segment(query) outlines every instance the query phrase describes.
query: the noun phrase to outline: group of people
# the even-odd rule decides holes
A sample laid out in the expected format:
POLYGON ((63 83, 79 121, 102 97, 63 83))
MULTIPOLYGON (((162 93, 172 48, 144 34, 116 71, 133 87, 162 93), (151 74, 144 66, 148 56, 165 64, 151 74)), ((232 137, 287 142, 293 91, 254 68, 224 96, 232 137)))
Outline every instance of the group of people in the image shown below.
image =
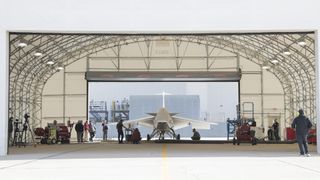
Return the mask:
MULTIPOLYGON (((90 121, 86 121, 84 124, 82 120, 79 120, 75 126, 75 129, 77 133, 77 142, 79 143, 88 142, 93 142, 93 138, 94 138, 96 133, 96 129, 95 124, 90 121)), ((124 135, 123 128, 127 129, 132 131, 131 137, 130 140, 131 140, 133 144, 139 144, 142 138, 140 132, 138 128, 132 129, 126 128, 123 124, 123 120, 120 120, 117 124, 116 129, 117 127, 118 136, 118 140, 119 144, 124 142, 123 141, 124 135)), ((107 141, 108 133, 108 122, 105 120, 102 124, 102 128, 103 136, 102 134, 103 140, 103 141, 107 141)))
MULTIPOLYGON (((123 142, 124 135, 123 128, 129 130, 131 130, 123 125, 123 120, 120 120, 117 124, 116 126, 118 134, 118 143, 120 144, 124 143, 123 142)), ((133 144, 139 144, 142 138, 141 139, 141 135, 140 132, 138 128, 134 128, 132 131, 131 129, 132 133, 130 139, 131 140, 133 144)))
MULTIPOLYGON (((80 119, 76 125, 75 124, 75 129, 77 133, 77 141, 78 143, 87 142, 88 140, 88 134, 90 134, 90 136, 89 141, 92 142, 96 132, 96 128, 94 124, 90 121, 89 120, 89 124, 87 120, 83 125, 83 123, 80 119)), ((123 129, 124 129, 128 130, 133 132, 132 133, 130 139, 131 140, 133 144, 139 144, 142 138, 141 139, 141 134, 138 128, 130 129, 124 126, 123 124, 123 120, 121 120, 117 123, 116 127, 118 135, 118 143, 121 144, 123 143, 124 134, 123 129)), ((106 120, 102 124, 103 138, 103 142, 107 140, 108 129, 108 125, 106 120)), ((200 135, 198 131, 197 132, 195 128, 193 130, 193 136, 190 138, 193 140, 200 140, 200 135)))
POLYGON ((93 138, 95 137, 96 132, 96 128, 94 124, 90 121, 85 121, 85 123, 84 124, 82 120, 79 120, 75 126, 75 129, 77 133, 77 141, 78 143, 89 142, 87 141, 93 142, 93 138))
MULTIPOLYGON (((312 125, 311 121, 304 115, 304 111, 300 108, 299 114, 293 121, 291 126, 296 132, 296 137, 300 152, 300 156, 310 156, 308 149, 308 143, 307 139, 309 130, 311 129, 312 125)), ((92 142, 96 132, 96 126, 90 121, 86 121, 83 125, 83 123, 80 119, 75 127, 77 134, 77 139, 78 143, 83 143, 81 142, 87 141, 88 135, 90 133, 89 141, 92 142)), ((134 128, 133 130, 128 128, 123 125, 123 120, 121 120, 117 123, 116 127, 118 135, 118 142, 119 144, 123 143, 124 134, 123 129, 131 130, 132 132, 130 139, 133 144, 139 144, 142 138, 140 132, 138 128, 134 128)), ((272 132, 274 137, 276 141, 280 141, 279 130, 279 124, 275 118, 272 127, 272 132)), ((107 121, 102 123, 103 136, 103 140, 106 141, 107 139, 108 128, 107 121)), ((193 129, 193 136, 190 138, 193 140, 200 140, 200 136, 199 132, 195 129, 193 129)), ((269 136, 269 131, 268 134, 269 136)))
POLYGON ((273 122, 272 126, 270 126, 268 132, 267 131, 268 136, 268 140, 271 140, 280 141, 279 130, 279 123, 278 123, 276 118, 273 122))

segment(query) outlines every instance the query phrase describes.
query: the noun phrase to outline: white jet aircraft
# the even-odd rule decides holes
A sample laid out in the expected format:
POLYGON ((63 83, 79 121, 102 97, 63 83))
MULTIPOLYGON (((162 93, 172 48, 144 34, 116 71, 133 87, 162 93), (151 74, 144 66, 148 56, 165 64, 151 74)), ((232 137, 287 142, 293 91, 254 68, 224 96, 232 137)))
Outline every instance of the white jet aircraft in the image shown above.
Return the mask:
POLYGON ((125 121, 123 122, 124 126, 128 127, 132 127, 134 125, 141 125, 146 127, 153 128, 153 132, 149 135, 148 133, 147 138, 148 141, 154 137, 158 136, 160 140, 161 139, 164 139, 165 134, 166 134, 177 140, 180 140, 180 134, 176 134, 175 131, 176 130, 190 125, 194 128, 199 129, 210 129, 211 124, 212 125, 216 125, 216 123, 209 122, 191 119, 175 116, 179 113, 169 113, 167 109, 165 108, 164 95, 165 95, 163 92, 163 107, 160 108, 157 113, 146 113, 150 115, 152 115, 151 116, 138 119, 125 121))

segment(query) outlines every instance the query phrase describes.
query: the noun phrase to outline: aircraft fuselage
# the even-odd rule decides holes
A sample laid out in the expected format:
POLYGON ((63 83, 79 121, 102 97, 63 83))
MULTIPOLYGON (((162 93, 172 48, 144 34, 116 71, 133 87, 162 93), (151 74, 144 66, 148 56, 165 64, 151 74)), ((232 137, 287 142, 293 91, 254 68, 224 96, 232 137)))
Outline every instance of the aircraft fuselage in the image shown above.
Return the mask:
POLYGON ((172 117, 171 117, 169 112, 164 108, 160 108, 160 109, 156 115, 154 121, 154 128, 159 130, 160 131, 167 131, 171 129, 172 127, 173 129, 173 121, 172 117))

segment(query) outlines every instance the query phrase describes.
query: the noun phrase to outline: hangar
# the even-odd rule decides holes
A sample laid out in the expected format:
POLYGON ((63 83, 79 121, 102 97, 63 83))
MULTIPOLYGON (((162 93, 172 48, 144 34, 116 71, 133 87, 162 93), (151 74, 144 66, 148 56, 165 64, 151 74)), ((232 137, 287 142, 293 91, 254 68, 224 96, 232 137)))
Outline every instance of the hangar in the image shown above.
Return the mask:
MULTIPOLYGON (((297 110, 301 107, 319 129, 318 117, 319 91, 319 24, 310 20, 318 18, 317 3, 311 2, 302 5, 297 1, 285 1, 280 3, 276 1, 261 2, 261 6, 246 12, 242 10, 251 6, 253 2, 249 0, 241 2, 218 2, 214 4, 204 1, 208 6, 187 2, 184 7, 197 9, 196 13, 190 13, 178 8, 182 4, 169 2, 173 8, 169 8, 163 3, 150 4, 149 2, 137 3, 127 2, 133 8, 125 8, 117 2, 102 3, 102 5, 87 9, 83 0, 80 4, 68 3, 48 3, 44 9, 39 0, 34 0, 31 4, 14 5, 14 1, 5 3, 1 10, 0 50, 1 74, 1 124, 0 155, 8 155, 8 118, 23 119, 26 112, 30 113, 30 123, 32 127, 44 126, 55 119, 59 122, 74 121, 88 118, 88 83, 85 75, 96 71, 118 73, 138 72, 140 73, 175 72, 184 74, 192 72, 199 74, 218 72, 217 77, 227 82, 226 72, 233 72, 241 74, 240 80, 232 80, 239 83, 238 89, 239 103, 253 102, 255 106, 255 119, 258 125, 267 129, 275 117, 279 119, 281 130, 281 139, 286 140, 286 129, 297 114, 297 110), (20 19, 18 19, 28 13, 28 19, 20 19), (231 17, 231 11, 239 16, 231 17), (300 10, 304 9, 302 14, 296 15, 300 10), (282 9, 289 4, 290 8, 282 9), (75 14, 69 14, 72 9, 75 14), (140 9, 140 14, 135 10, 140 9), (101 17, 98 12, 103 12, 101 17), (86 16, 82 15, 86 10, 86 16)), ((186 145, 176 146, 159 146, 162 151, 163 179, 168 179, 168 167, 172 161, 166 156, 172 149, 172 157, 183 155, 186 145)), ((258 151, 248 150, 240 146, 238 158, 247 161, 246 157, 256 153, 262 156, 258 151)), ((280 151, 276 156, 272 151, 278 147, 271 145, 264 148, 270 153, 265 156, 272 156, 273 160, 289 154, 280 151)), ((219 157, 219 150, 214 155, 206 151, 213 147, 218 148, 220 146, 206 146, 207 150, 201 155, 208 158, 219 157)), ((111 161, 117 163, 131 163, 129 154, 123 159, 111 161)), ((229 148, 220 150, 223 156, 233 156, 229 148)), ((21 148, 17 153, 28 154, 34 150, 21 148)), ((60 151, 58 146, 53 146, 44 151, 60 151)), ((309 167, 310 177, 317 173, 314 167, 309 167)), ((279 162, 287 161, 294 164, 295 160, 290 159, 292 154, 286 160, 280 158, 279 162)), ((72 152, 79 147, 67 146, 67 151, 72 152)), ((193 162, 203 162, 196 155, 193 162)), ((271 161, 263 158, 266 164, 273 166, 271 161)), ((156 152, 157 145, 148 148, 156 152)), ((139 152, 139 148, 131 147, 134 152, 139 152)), ((106 157, 98 152, 95 157, 106 157)), ((146 157, 146 155, 137 153, 137 157, 146 157)), ((62 158, 69 159, 63 153, 62 158)), ((320 149, 316 146, 318 154, 320 149)), ((98 149, 102 147, 94 145, 98 149)), ((76 154, 73 158, 79 158, 76 154)))
MULTIPOLYGON (((287 138, 285 128, 290 127, 292 119, 297 115, 297 109, 304 109, 305 113, 315 122, 316 118, 315 93, 315 53, 314 32, 290 32, 226 34, 105 34, 75 34, 19 33, 11 32, 9 36, 10 52, 9 79, 9 115, 14 119, 23 120, 25 113, 29 113, 32 129, 44 126, 56 119, 60 123, 73 122, 79 119, 88 119, 88 86, 91 81, 108 81, 110 76, 114 76, 110 81, 130 82, 130 80, 117 80, 117 77, 126 78, 144 77, 140 82, 157 81, 171 82, 170 78, 176 78, 183 77, 181 81, 214 81, 225 82, 232 81, 239 82, 239 87, 234 89, 239 93, 238 98, 240 106, 245 102, 252 102, 254 106, 254 118, 259 127, 266 129, 272 125, 274 119, 278 119, 280 126, 280 134, 283 140, 287 138), (206 75, 213 79, 207 79, 197 78, 196 74, 217 73, 206 75), (159 75, 160 81, 154 73, 166 72, 159 75), (174 72, 179 74, 168 74, 174 72)), ((245 117, 244 107, 240 107, 240 115, 245 117)), ((234 104, 233 111, 237 108, 234 104)))

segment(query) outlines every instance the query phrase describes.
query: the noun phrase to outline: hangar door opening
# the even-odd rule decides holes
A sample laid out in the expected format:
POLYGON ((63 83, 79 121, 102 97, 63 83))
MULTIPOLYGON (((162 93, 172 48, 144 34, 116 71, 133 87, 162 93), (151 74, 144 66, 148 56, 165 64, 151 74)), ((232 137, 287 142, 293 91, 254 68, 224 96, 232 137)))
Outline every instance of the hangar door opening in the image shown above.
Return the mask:
MULTIPOLYGON (((88 82, 88 116, 90 120, 95 122, 97 129, 102 129, 101 123, 106 120, 110 123, 108 134, 109 138, 117 138, 116 128, 114 124, 120 120, 132 120, 151 116, 147 113, 156 113, 163 106, 171 113, 177 113, 177 116, 192 119, 203 121, 217 123, 208 129, 198 129, 203 139, 223 139, 227 136, 226 125, 226 118, 232 119, 237 117, 236 106, 239 102, 238 82, 88 82)), ((182 139, 189 139, 192 135, 192 125, 176 130, 175 132, 180 134, 182 139)), ((137 124, 130 128, 138 127, 143 138, 152 132, 152 128, 137 124)), ((102 130, 97 130, 97 138, 102 138, 102 130)))

